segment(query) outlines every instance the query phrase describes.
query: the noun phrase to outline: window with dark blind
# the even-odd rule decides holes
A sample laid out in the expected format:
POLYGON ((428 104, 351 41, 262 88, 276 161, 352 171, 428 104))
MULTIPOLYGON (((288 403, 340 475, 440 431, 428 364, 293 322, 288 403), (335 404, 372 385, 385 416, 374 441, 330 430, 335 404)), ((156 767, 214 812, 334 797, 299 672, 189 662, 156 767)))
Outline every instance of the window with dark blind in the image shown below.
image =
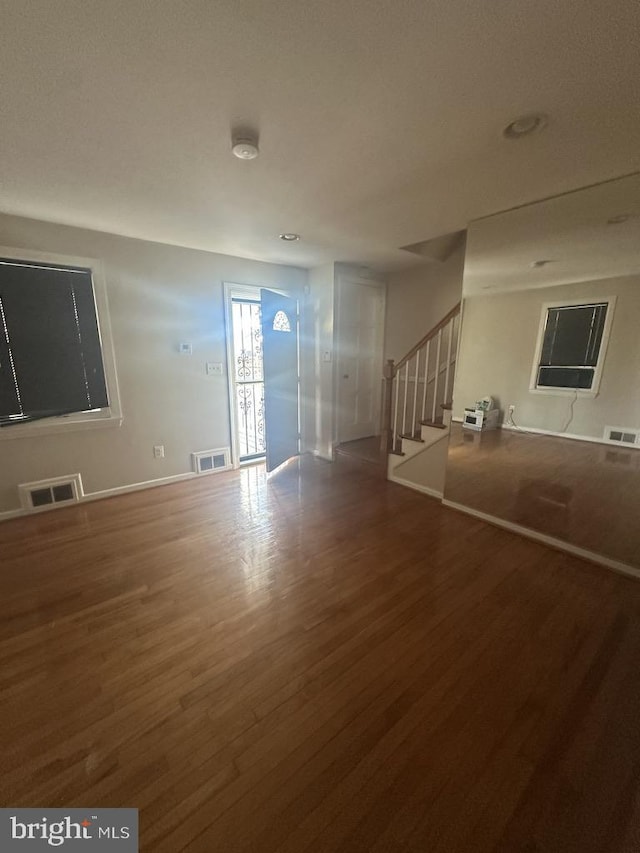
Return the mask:
POLYGON ((548 388, 580 390, 589 391, 593 389, 597 370, 600 362, 603 339, 608 309, 608 302, 591 304, 570 305, 547 308, 542 342, 537 366, 536 387, 541 389, 548 388))
POLYGON ((109 406, 91 271, 83 268, 64 267, 0 258, 0 426, 9 426, 43 418, 102 409, 109 406))

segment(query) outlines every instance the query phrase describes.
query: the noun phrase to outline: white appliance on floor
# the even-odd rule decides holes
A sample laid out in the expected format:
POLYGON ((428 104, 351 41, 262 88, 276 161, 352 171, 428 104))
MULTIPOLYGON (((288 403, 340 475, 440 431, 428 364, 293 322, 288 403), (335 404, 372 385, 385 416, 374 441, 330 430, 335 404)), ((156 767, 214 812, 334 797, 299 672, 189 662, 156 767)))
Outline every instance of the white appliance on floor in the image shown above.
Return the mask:
POLYGON ((499 409, 487 410, 465 408, 463 422, 463 427, 478 431, 483 431, 495 429, 499 426, 499 409))

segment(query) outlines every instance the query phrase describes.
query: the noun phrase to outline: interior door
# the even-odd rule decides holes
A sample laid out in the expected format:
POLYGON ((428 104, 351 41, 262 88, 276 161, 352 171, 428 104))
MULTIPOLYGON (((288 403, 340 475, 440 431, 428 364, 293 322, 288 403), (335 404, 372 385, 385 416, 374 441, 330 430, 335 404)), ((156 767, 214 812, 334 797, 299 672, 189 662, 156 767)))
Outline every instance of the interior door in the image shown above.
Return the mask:
POLYGON ((384 292, 381 287, 343 278, 339 285, 337 399, 338 406, 337 419, 338 442, 343 442, 380 434, 380 408, 382 369, 382 348, 384 309, 384 292))
POLYGON ((297 300, 268 290, 261 289, 261 315, 263 346, 264 395, 264 414, 266 445, 266 471, 272 471, 284 462, 299 453, 299 386, 298 363, 298 329, 297 300))

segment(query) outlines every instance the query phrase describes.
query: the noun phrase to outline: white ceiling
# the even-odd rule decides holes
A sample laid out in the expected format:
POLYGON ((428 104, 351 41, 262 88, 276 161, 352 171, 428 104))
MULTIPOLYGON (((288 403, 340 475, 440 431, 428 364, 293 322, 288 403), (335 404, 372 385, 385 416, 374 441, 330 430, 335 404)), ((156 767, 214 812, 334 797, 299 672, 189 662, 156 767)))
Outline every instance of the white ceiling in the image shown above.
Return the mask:
POLYGON ((389 269, 416 263, 416 257, 397 248, 464 228, 470 219, 640 169, 640 143, 638 50, 640 10, 637 0, 538 0, 534 3, 505 0, 278 0, 0 0, 0 209, 8 212, 186 246, 305 266, 336 259, 389 269), (235 160, 230 153, 230 126, 241 121, 259 128, 261 157, 252 163, 235 160), (536 109, 550 115, 544 132, 512 143, 501 138, 501 129, 514 117, 536 109), (301 243, 284 244, 276 238, 282 230, 302 233, 301 243))
POLYGON ((640 175, 636 174, 473 222, 467 233, 463 291, 465 296, 490 295, 499 292, 554 286, 572 282, 591 281, 640 273, 640 175), (628 217, 623 223, 609 223, 609 219, 623 216, 628 217), (540 260, 549 261, 540 267, 532 267, 532 263, 540 260))

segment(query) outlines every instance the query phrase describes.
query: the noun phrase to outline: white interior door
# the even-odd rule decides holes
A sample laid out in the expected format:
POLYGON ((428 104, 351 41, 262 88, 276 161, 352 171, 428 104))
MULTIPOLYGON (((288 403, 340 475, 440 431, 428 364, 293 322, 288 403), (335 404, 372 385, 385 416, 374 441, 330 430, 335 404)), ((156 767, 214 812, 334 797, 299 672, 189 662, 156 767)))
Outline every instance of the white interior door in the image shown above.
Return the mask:
POLYGON ((359 280, 346 277, 339 280, 337 328, 337 433, 338 443, 379 434, 380 401, 381 393, 384 310, 384 286, 376 282, 365 283, 359 280))

